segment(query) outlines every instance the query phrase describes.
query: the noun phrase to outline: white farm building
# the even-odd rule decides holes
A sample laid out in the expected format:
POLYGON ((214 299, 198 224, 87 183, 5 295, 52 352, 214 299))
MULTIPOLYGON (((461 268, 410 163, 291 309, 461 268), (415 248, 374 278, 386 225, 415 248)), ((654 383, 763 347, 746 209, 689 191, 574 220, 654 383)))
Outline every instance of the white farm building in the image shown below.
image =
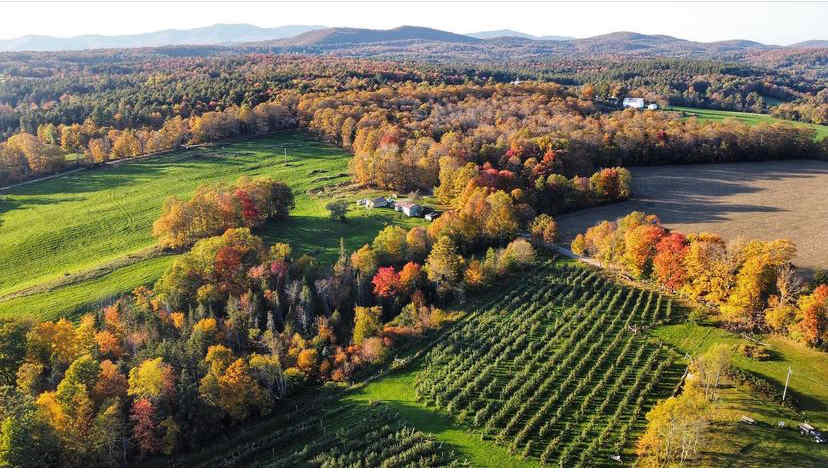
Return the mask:
POLYGON ((644 109, 645 103, 643 98, 624 98, 622 104, 624 108, 644 109))
POLYGON ((395 209, 409 217, 421 217, 423 213, 423 208, 418 204, 410 202, 400 202, 395 204, 395 209))
POLYGON ((377 197, 379 198, 368 199, 364 202, 367 208, 381 208, 388 207, 388 201, 382 197, 377 197))

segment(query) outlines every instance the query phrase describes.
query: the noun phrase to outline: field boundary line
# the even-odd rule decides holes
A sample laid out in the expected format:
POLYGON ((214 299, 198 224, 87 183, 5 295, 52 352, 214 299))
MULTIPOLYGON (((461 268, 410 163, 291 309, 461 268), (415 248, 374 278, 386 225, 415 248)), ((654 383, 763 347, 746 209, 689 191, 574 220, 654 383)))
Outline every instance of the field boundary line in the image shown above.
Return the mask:
POLYGON ((8 293, 0 296, 0 303, 24 297, 32 296, 68 286, 82 283, 105 276, 117 270, 131 266, 149 259, 166 255, 174 255, 178 252, 163 249, 157 246, 151 246, 133 253, 113 259, 103 264, 98 265, 79 272, 73 275, 65 276, 50 280, 45 282, 8 293))
POLYGON ((0 187, 0 193, 23 186, 58 178, 82 171, 96 169, 111 166, 116 166, 123 163, 148 159, 172 153, 202 148, 208 148, 214 146, 219 146, 246 141, 252 139, 264 138, 275 135, 282 132, 300 130, 300 127, 279 130, 270 133, 257 135, 252 135, 227 139, 204 143, 189 145, 183 145, 179 148, 170 149, 128 157, 96 163, 89 166, 76 165, 73 169, 55 174, 34 178, 29 180, 0 187))

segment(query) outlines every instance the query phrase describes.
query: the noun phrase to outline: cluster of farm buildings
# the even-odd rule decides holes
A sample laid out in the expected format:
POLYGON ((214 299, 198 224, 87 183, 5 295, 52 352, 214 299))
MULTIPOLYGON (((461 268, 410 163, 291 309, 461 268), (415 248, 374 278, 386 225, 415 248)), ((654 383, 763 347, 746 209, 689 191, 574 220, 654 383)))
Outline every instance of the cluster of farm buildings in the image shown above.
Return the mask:
POLYGON ((369 209, 378 208, 391 208, 409 217, 423 217, 428 221, 432 221, 441 215, 439 212, 427 207, 425 207, 411 201, 398 201, 393 198, 387 197, 378 197, 376 198, 364 199, 357 201, 357 205, 362 205, 369 209))

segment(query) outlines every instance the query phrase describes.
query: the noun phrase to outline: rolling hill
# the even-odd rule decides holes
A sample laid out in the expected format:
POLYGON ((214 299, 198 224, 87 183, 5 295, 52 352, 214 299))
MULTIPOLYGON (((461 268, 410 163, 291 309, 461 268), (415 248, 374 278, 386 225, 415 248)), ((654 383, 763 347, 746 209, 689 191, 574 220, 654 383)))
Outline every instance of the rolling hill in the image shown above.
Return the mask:
POLYGON ((423 41, 449 43, 479 43, 483 40, 472 37, 429 28, 412 26, 403 26, 387 30, 380 30, 356 28, 330 28, 303 33, 295 37, 277 41, 270 43, 276 46, 290 47, 295 46, 343 47, 357 44, 383 43, 416 40, 423 41))
POLYGON ((266 28, 245 24, 217 24, 212 26, 190 29, 172 29, 141 34, 112 36, 94 35, 87 35, 64 38, 49 36, 30 35, 8 40, 0 40, 0 51, 50 51, 96 49, 150 47, 156 46, 222 44, 271 40, 295 36, 310 31, 323 28, 322 26, 292 25, 270 28, 266 28))
MULTIPOLYGON (((513 30, 493 30, 464 35, 423 27, 404 26, 387 30, 352 28, 330 28, 306 32, 295 37, 272 41, 249 43, 243 46, 254 52, 285 52, 318 53, 385 58, 390 57, 434 61, 455 61, 459 58, 492 61, 550 57, 606 58, 619 56, 638 58, 665 57, 722 60, 739 60, 747 56, 770 52, 787 51, 791 48, 738 39, 704 43, 663 35, 652 35, 622 31, 580 39, 551 36, 537 37, 513 30)), ((821 41, 812 41, 796 47, 801 50, 818 51, 818 49, 808 49, 807 45, 819 46, 821 41)))
MULTIPOLYGON (((406 26, 383 30, 377 29, 299 25, 264 28, 246 24, 219 24, 201 28, 157 31, 143 34, 112 36, 90 35, 63 38, 31 35, 9 40, 0 40, 0 52, 135 48, 168 48, 212 45, 223 50, 211 52, 261 52, 270 53, 293 52, 337 54, 370 57, 396 56, 432 60, 456 60, 458 56, 490 60, 557 56, 597 58, 610 56, 645 57, 681 57, 703 59, 731 60, 753 55, 791 51, 819 51, 827 45, 825 40, 806 41, 787 47, 767 45, 753 41, 738 39, 706 43, 691 41, 666 35, 651 35, 624 31, 584 38, 557 36, 535 36, 509 29, 486 31, 464 35, 426 27, 406 26)), ((203 55, 203 51, 188 51, 179 54, 203 55)), ((170 51, 158 51, 164 55, 170 51)))

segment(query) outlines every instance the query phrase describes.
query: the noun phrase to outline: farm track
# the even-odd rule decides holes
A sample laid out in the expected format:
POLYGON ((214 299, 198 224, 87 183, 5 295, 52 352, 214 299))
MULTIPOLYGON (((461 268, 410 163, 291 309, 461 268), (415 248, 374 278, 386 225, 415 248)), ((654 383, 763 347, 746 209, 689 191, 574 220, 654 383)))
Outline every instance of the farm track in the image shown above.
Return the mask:
POLYGON ((155 246, 145 249, 113 260, 104 264, 73 274, 68 274, 63 277, 6 294, 0 295, 0 302, 9 300, 20 297, 30 296, 58 289, 66 286, 80 283, 102 277, 118 269, 141 262, 148 259, 164 255, 173 255, 180 252, 165 250, 155 246))

